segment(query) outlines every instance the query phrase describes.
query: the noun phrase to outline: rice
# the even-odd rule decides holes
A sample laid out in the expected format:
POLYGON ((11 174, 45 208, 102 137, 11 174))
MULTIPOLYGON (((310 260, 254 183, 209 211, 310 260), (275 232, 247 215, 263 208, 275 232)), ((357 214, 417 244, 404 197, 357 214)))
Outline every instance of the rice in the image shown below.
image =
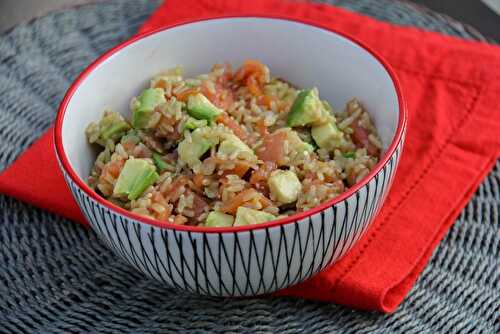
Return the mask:
MULTIPOLYGON (((322 122, 331 122, 341 135, 328 146, 318 147, 311 132, 312 125, 288 128, 290 111, 300 91, 289 83, 279 78, 271 78, 268 67, 250 60, 239 70, 233 73, 229 65, 215 65, 210 72, 193 78, 184 78, 182 68, 178 67, 166 71, 152 78, 149 87, 165 99, 144 112, 144 121, 130 121, 116 112, 105 110, 101 119, 88 125, 85 131, 88 142, 101 147, 88 178, 89 185, 105 198, 122 207, 140 215, 175 224, 203 225, 211 211, 220 211, 235 216, 238 208, 243 207, 265 213, 274 218, 280 218, 309 209, 337 196, 367 175, 378 161, 383 146, 374 124, 364 106, 356 99, 347 102, 345 109, 337 112, 324 100, 316 106, 322 110, 322 122), (143 165, 154 170, 154 180, 138 194, 120 193, 114 190, 126 165, 135 159, 140 160, 143 165), (268 185, 279 170, 288 170, 298 177, 302 190, 285 205, 268 185), (212 120, 193 126, 194 115, 187 111, 188 99, 195 94, 203 94, 222 113, 212 120), (191 149, 180 152, 180 143, 184 143, 191 149), (200 139, 204 144, 202 151, 196 153, 200 139), (260 69, 250 73, 254 78, 242 77, 256 68, 260 69), (222 151, 223 141, 227 142, 228 151, 222 151), (236 136, 243 144, 233 141, 236 136)), ((143 109, 144 97, 132 97, 130 107, 133 114, 143 109)), ((240 218, 250 224, 262 223, 256 215, 245 213, 240 218)))

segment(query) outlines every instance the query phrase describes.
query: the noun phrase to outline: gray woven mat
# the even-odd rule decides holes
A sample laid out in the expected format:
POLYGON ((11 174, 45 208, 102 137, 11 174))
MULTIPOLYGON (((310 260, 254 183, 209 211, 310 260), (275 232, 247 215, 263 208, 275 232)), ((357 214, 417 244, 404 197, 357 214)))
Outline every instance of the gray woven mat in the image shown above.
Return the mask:
MULTIPOLYGON (((206 298, 174 291, 146 278, 120 261, 97 240, 95 234, 69 221, 4 196, 0 196, 0 333, 157 333, 182 331, 197 332, 277 332, 362 333, 375 332, 420 333, 424 332, 479 333, 499 333, 500 282, 500 226, 499 217, 500 195, 500 161, 496 167, 484 182, 442 242, 406 300, 394 315, 353 311, 341 306, 288 298, 235 300, 206 298)), ((143 1, 113 1, 61 11, 19 26, 0 37, 0 170, 9 164, 53 122, 56 108, 69 84, 83 68, 104 51, 132 34, 159 2, 143 1)), ((415 9, 413 5, 401 2, 368 0, 356 1, 332 1, 344 7, 395 23, 417 26, 467 38, 481 38, 475 32, 445 17, 429 12, 415 9)))

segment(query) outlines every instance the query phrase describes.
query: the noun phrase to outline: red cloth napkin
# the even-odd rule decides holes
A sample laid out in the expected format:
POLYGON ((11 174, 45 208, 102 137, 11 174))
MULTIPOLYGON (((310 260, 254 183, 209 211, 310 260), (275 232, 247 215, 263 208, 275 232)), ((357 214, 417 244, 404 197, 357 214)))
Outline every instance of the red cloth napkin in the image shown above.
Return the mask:
MULTIPOLYGON (((408 106, 409 118, 406 144, 392 190, 380 214, 367 233, 347 256, 331 267, 306 282, 279 292, 279 294, 340 303, 355 308, 393 312, 413 285, 436 246, 493 165, 500 152, 500 48, 485 44, 460 40, 410 28, 397 27, 327 5, 271 0, 237 1, 221 0, 215 1, 169 0, 141 27, 141 32, 174 22, 223 14, 268 14, 311 20, 336 29, 364 42, 386 58, 395 69, 401 81, 408 106)), ((13 196, 80 222, 85 223, 70 194, 58 169, 53 150, 52 134, 50 130, 0 176, 0 192, 13 196), (27 181, 18 184, 19 178, 27 181)))

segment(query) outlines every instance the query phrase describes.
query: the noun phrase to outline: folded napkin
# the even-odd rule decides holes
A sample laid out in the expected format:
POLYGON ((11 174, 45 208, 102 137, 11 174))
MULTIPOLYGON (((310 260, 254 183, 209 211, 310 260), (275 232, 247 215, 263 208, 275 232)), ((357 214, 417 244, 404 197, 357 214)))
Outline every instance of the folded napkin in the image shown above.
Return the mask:
MULTIPOLYGON (((143 25, 141 32, 188 19, 244 14, 268 15, 301 19, 320 23, 361 40, 388 60, 395 69, 401 81, 409 112, 409 120, 405 147, 393 187, 381 212, 365 235, 343 259, 306 282, 279 292, 278 294, 340 303, 354 308, 392 312, 401 302, 426 264, 434 249, 493 165, 500 152, 500 48, 485 44, 460 40, 414 29, 394 26, 324 4, 270 0, 239 1, 221 0, 215 1, 169 0, 143 25)), ((65 185, 53 152, 52 129, 41 138, 0 175, 0 192, 13 196, 85 224, 85 222, 65 185), (26 182, 17 183, 20 178, 26 182)))

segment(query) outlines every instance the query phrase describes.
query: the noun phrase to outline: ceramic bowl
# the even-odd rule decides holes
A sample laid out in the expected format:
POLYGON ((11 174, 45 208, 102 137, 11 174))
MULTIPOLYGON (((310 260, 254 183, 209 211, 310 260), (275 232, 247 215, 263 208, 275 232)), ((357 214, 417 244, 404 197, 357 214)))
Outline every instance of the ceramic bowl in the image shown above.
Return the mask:
POLYGON ((178 24, 137 36, 114 48, 99 58, 84 71, 71 86, 60 107, 55 128, 56 153, 65 179, 88 222, 103 241, 121 258, 145 274, 175 288, 212 296, 247 296, 268 293, 296 284, 314 275, 344 256, 365 232, 383 204, 392 182, 403 145, 406 122, 406 114, 399 84, 391 68, 371 50, 347 36, 314 24, 276 17, 219 17, 178 24), (350 98, 357 97, 367 107, 379 131, 384 148, 380 162, 363 180, 339 196, 312 209, 286 218, 251 226, 224 228, 213 228, 182 226, 160 222, 134 214, 114 205, 98 195, 84 183, 97 154, 87 142, 84 133, 85 125, 98 118, 106 107, 128 115, 130 98, 145 88, 151 77, 167 68, 182 64, 187 76, 205 73, 214 63, 229 61, 236 67, 248 58, 258 59, 269 66, 273 74, 286 79, 299 87, 318 87, 323 99, 327 100, 339 111, 350 98))

